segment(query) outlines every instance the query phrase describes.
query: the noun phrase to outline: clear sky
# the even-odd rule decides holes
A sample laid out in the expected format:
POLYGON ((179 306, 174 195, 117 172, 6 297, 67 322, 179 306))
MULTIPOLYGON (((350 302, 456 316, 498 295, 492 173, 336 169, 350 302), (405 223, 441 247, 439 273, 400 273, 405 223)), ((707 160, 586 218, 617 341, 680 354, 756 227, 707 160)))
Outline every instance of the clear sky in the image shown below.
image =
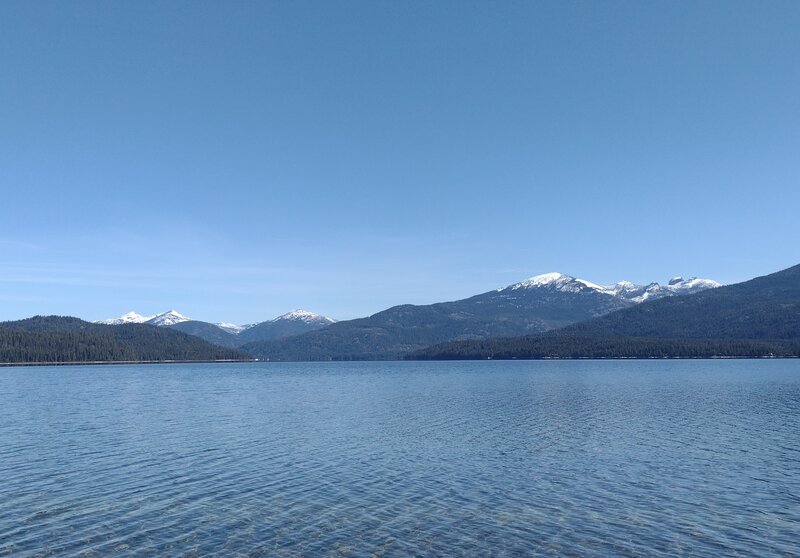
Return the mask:
POLYGON ((294 308, 306 308, 341 319, 367 315, 398 303, 427 303, 466 297, 549 271, 559 271, 600 283, 666 281, 671 275, 697 275, 732 283, 800 263, 800 1, 647 2, 387 1, 340 2, 30 2, 0 1, 0 320, 40 314, 68 314, 90 319, 176 309, 196 319, 245 323, 267 319, 294 308))

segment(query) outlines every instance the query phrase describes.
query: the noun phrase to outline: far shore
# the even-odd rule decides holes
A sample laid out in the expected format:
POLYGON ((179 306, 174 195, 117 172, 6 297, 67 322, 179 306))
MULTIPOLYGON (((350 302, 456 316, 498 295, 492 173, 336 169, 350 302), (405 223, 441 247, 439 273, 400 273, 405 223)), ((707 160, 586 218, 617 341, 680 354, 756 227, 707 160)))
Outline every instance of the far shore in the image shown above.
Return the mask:
POLYGON ((738 356, 697 356, 645 357, 548 357, 526 358, 500 358, 426 359, 372 359, 332 360, 296 360, 242 359, 195 360, 144 360, 122 361, 74 361, 52 362, 0 362, 0 367, 67 366, 92 365, 128 365, 151 364, 248 363, 264 362, 269 363, 321 363, 344 362, 480 362, 493 361, 497 362, 514 361, 529 361, 587 360, 594 361, 625 360, 629 361, 636 360, 759 360, 796 359, 800 357, 793 355, 778 355, 770 356, 756 355, 750 356, 740 355, 738 356))
POLYGON ((89 365, 112 365, 151 364, 216 363, 247 363, 258 362, 258 359, 220 359, 216 360, 139 360, 117 361, 70 361, 48 362, 0 362, 0 367, 31 366, 66 366, 89 365))

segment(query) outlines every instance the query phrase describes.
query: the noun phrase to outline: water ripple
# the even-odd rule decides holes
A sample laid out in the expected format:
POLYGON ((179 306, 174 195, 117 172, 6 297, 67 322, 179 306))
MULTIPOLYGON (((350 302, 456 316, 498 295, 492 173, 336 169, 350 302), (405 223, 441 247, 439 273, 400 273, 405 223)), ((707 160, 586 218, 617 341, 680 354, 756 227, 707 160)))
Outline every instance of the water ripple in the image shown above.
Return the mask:
POLYGON ((721 556, 798 556, 800 545, 800 363, 793 361, 681 361, 673 362, 543 362, 190 365, 1 369, 0 385, 0 556, 349 556, 721 556))

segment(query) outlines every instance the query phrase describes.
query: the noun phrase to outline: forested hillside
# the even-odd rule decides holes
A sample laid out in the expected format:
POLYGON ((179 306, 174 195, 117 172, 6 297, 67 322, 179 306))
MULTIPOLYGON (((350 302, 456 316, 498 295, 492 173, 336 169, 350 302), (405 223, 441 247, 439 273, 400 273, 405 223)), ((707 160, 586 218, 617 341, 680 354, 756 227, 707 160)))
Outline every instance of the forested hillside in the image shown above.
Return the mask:
POLYGON ((399 358, 413 351, 441 342, 458 339, 473 339, 544 331, 627 307, 633 303, 576 282, 574 289, 565 290, 552 284, 518 288, 514 286, 481 294, 462 300, 425 305, 399 305, 377 313, 369 317, 338 322, 316 331, 280 340, 270 340, 243 345, 242 349, 260 358, 275 360, 363 360, 399 358))
POLYGON ((214 324, 200 321, 191 320, 181 322, 168 326, 171 329, 201 338, 213 344, 224 347, 235 348, 241 344, 239 337, 225 330, 214 324))
POLYGON ((666 298, 647 303, 563 328, 564 332, 585 335, 608 335, 686 339, 800 339, 800 265, 740 283, 704 291, 688 296, 666 298))
POLYGON ((797 357, 800 344, 800 265, 785 270, 738 284, 718 288, 682 297, 665 298, 622 310, 544 334, 447 343, 427 348, 414 354, 412 358, 431 359, 479 358, 618 357, 766 356, 771 354, 797 357))
POLYGON ((608 358, 692 358, 737 357, 747 358, 766 357, 800 357, 800 341, 735 340, 731 339, 666 339, 635 337, 612 337, 571 335, 553 332, 537 336, 487 339, 473 342, 457 342, 441 344, 421 350, 409 356, 410 360, 468 360, 487 359, 608 358))
POLYGON ((213 360, 249 358, 241 352, 216 346, 196 337, 165 328, 142 324, 130 324, 111 326, 86 322, 77 318, 54 316, 37 316, 23 320, 0 323, 0 362, 68 362, 141 360, 146 361, 179 360, 213 360))

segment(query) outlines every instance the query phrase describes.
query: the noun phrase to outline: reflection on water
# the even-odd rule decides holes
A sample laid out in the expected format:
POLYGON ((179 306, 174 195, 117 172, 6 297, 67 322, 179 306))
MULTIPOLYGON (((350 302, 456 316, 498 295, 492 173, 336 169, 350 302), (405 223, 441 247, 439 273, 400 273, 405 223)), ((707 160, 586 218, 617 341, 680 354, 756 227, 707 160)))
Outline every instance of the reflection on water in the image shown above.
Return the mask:
POLYGON ((727 555, 787 556, 800 554, 800 361, 572 361, 554 362, 252 364, 18 368, 0 370, 0 555, 133 556, 254 556, 543 555, 620 556, 727 555))

